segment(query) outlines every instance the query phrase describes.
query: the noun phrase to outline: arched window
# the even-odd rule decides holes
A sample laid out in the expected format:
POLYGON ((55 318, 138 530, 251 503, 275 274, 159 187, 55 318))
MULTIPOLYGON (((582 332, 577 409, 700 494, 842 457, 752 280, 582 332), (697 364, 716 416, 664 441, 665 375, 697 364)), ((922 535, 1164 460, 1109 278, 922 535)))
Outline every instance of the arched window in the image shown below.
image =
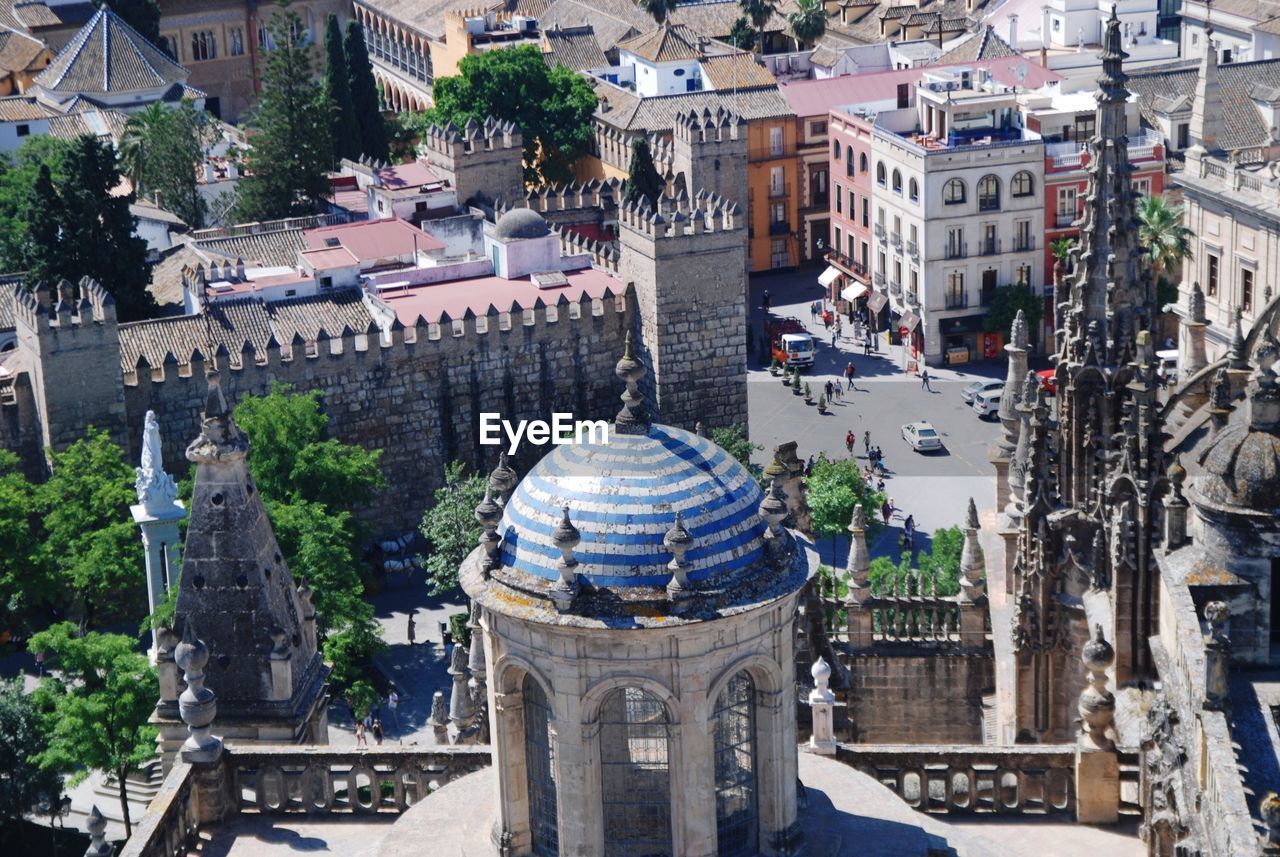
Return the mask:
POLYGON ((525 758, 529 801, 529 820, 533 853, 539 857, 558 857, 557 792, 553 751, 550 740, 549 727, 551 712, 545 692, 538 682, 526 673, 522 686, 525 758))
POLYGON ((854 150, 851 146, 846 149, 846 172, 847 176, 852 176, 855 174, 854 165, 854 150))
POLYGON ((966 187, 963 181, 957 178, 949 179, 944 185, 943 190, 943 198, 944 204, 958 204, 966 202, 966 187))
POLYGON ((876 177, 878 184, 882 186, 886 185, 886 168, 883 162, 878 162, 876 170, 876 177))
POLYGON ((919 202, 919 185, 916 178, 911 178, 909 181, 909 196, 912 202, 919 202))
POLYGON ((1031 196, 1034 192, 1034 179, 1032 175, 1029 171, 1019 171, 1013 178, 1011 182, 1011 196, 1016 197, 1022 197, 1031 196))
POLYGON ((605 842, 609 843, 611 855, 669 855, 673 854, 670 810, 669 719, 663 700, 640 688, 627 687, 612 690, 602 702, 600 716, 602 804, 605 842))
POLYGON ((994 175, 989 174, 983 177, 978 184, 978 202, 980 211, 993 211, 1000 209, 1000 200, 999 179, 994 175))
POLYGON ((717 836, 719 857, 743 857, 759 853, 757 796, 754 683, 749 674, 743 671, 734 675, 717 698, 714 715, 717 836))
POLYGON ((859 170, 864 173, 868 171, 868 159, 866 153, 861 153, 859 160, 859 170))
POLYGON ((901 194, 903 188, 901 171, 895 168, 892 173, 892 188, 894 192, 901 194))
POLYGON ((833 141, 833 159, 839 160, 841 156, 841 147, 839 139, 833 141))

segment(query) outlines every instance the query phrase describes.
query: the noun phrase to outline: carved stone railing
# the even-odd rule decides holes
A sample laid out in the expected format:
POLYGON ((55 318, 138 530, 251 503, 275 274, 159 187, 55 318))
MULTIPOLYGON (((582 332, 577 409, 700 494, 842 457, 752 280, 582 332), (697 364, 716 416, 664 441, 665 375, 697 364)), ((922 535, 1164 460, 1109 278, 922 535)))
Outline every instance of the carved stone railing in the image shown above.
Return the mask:
POLYGON ((193 793, 192 766, 177 759, 166 777, 157 796, 152 801, 145 816, 135 825, 131 836, 120 853, 120 857, 171 857, 185 855, 196 842, 199 824, 197 806, 193 793))
POLYGON ((975 814, 1042 815, 1074 813, 1076 797, 1074 779, 1075 745, 1025 745, 1005 747, 978 745, 941 745, 921 746, 841 744, 836 759, 876 779, 914 809, 935 814, 975 814))
POLYGON ((366 751, 338 751, 325 747, 298 747, 238 748, 230 761, 240 813, 283 813, 298 812, 312 814, 402 812, 447 782, 490 765, 489 747, 438 747, 428 750, 409 747, 381 747, 366 751))

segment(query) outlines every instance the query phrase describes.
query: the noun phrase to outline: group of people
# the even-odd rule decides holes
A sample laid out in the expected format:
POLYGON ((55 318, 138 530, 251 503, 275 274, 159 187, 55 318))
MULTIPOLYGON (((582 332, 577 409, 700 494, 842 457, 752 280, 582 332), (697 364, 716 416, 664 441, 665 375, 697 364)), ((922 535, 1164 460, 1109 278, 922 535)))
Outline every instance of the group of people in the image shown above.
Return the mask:
MULTIPOLYGON (((355 732, 356 748, 369 749, 368 736, 372 735, 376 745, 381 745, 385 736, 384 729, 381 718, 381 700, 377 700, 370 708, 362 718, 356 718, 355 732)), ((400 699, 397 690, 392 686, 386 699, 386 703, 394 723, 399 727, 397 713, 400 699)))

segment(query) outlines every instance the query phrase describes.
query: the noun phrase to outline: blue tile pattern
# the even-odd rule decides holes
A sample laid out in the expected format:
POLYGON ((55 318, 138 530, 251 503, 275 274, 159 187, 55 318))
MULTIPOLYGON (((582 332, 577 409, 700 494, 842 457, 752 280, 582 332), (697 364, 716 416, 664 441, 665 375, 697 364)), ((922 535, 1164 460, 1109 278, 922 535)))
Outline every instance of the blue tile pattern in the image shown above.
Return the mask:
POLYGON ((696 581, 755 564, 762 565, 764 524, 755 513, 763 494, 748 471, 713 441, 676 428, 654 424, 647 435, 612 434, 609 443, 559 446, 546 456, 522 480, 507 505, 500 529, 503 566, 555 581, 560 554, 550 538, 566 504, 582 539, 574 554, 579 561, 578 572, 596 586, 632 587, 665 585, 670 577, 666 567, 672 556, 662 543, 679 510, 695 542, 685 557, 691 566, 689 578, 696 581))

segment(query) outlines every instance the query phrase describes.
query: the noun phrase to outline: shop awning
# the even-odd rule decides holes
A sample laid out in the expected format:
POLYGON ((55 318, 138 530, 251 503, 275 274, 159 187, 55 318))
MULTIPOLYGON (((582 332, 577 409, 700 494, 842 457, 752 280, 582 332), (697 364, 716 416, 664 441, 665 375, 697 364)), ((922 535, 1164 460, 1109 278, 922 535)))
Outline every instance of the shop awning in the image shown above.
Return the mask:
POLYGON ((868 300, 868 307, 871 313, 880 313, 888 302, 887 296, 882 292, 873 292, 868 300))
POLYGON ((841 271, 833 266, 829 266, 818 278, 818 283, 824 287, 828 286, 833 282, 841 275, 841 271))
POLYGON ((911 332, 920 322, 920 317, 910 311, 903 313, 898 323, 900 328, 911 332))
POLYGON ((856 300, 868 291, 868 287, 864 284, 855 281, 855 282, 846 287, 841 291, 840 296, 843 300, 850 301, 856 300))

